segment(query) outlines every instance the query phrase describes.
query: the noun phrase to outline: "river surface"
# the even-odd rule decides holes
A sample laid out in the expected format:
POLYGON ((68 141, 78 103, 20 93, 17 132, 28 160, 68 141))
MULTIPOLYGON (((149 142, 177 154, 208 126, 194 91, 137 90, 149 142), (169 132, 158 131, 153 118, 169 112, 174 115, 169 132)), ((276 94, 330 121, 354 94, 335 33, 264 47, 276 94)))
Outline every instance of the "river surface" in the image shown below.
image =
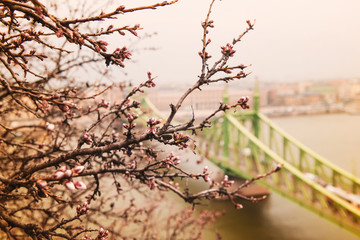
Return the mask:
MULTIPOLYGON (((271 240, 269 239, 284 240, 351 240, 360 239, 360 238, 330 222, 291 202, 274 193, 272 193, 266 200, 256 203, 243 202, 244 208, 240 211, 234 209, 233 205, 226 201, 215 201, 209 202, 208 208, 221 210, 226 209, 226 214, 215 223, 211 230, 206 232, 203 239, 216 239, 213 232, 217 231, 222 235, 224 240, 271 240)), ((360 116, 343 114, 330 114, 328 115, 306 116, 275 118, 271 119, 284 130, 319 154, 350 172, 360 176, 360 116)))

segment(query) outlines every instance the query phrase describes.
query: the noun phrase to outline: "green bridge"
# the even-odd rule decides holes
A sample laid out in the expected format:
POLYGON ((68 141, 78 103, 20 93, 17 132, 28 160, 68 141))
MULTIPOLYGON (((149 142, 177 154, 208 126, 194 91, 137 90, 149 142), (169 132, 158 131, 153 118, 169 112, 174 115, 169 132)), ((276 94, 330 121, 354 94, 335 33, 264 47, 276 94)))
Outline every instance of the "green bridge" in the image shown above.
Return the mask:
MULTIPOLYGON (((197 140, 198 149, 200 153, 223 170, 227 175, 248 179, 270 171, 279 164, 284 167, 279 171, 257 182, 263 185, 275 192, 320 216, 360 236, 360 179, 337 166, 320 156, 273 124, 272 121, 259 112, 259 96, 255 91, 254 98, 253 111, 246 113, 239 111, 235 113, 228 112, 213 120, 212 127, 204 130, 202 135, 197 140)), ((145 98, 142 103, 153 110, 153 114, 161 116, 149 100, 145 98)), ((227 101, 226 95, 223 102, 227 101)))

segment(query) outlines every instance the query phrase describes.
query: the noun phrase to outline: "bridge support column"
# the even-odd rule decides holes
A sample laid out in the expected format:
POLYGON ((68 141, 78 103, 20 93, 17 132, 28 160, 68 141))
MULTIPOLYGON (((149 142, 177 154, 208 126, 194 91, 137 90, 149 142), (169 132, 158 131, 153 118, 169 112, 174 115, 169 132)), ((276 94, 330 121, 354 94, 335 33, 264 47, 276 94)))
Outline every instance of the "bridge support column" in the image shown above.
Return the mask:
MULTIPOLYGON (((223 155, 225 158, 229 158, 230 152, 230 144, 229 121, 227 117, 228 113, 229 115, 228 111, 225 112, 225 116, 223 119, 222 126, 223 144, 223 148, 222 146, 223 151, 223 155)), ((225 85, 224 93, 223 98, 223 103, 225 104, 229 104, 229 97, 227 93, 227 85, 225 85)))
POLYGON ((257 78, 256 80, 254 92, 253 99, 254 102, 253 105, 254 112, 252 120, 253 129, 254 131, 254 135, 258 138, 259 138, 260 132, 260 128, 259 111, 260 102, 259 89, 259 83, 257 78))

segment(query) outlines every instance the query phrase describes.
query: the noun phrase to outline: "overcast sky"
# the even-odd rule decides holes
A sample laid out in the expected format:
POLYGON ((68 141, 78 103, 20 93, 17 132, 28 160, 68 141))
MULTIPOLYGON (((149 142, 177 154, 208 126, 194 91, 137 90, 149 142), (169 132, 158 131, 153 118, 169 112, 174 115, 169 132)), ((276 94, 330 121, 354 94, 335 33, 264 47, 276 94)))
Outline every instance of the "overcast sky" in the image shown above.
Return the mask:
MULTIPOLYGON (((257 76, 263 81, 288 81, 348 78, 360 78, 360 0, 318 0, 314 1, 306 0, 297 1, 279 0, 223 0, 215 2, 211 17, 214 21, 215 28, 211 29, 210 36, 212 40, 210 52, 214 59, 218 56, 221 46, 229 42, 246 28, 246 20, 256 20, 255 30, 249 33, 236 49, 238 54, 233 60, 233 64, 252 64, 251 70, 253 74, 250 78, 257 76)), ((153 10, 127 14, 119 19, 120 22, 129 23, 139 22, 147 33, 157 32, 156 36, 141 42, 137 47, 157 47, 158 51, 143 51, 134 55, 138 62, 132 66, 128 65, 128 70, 134 80, 142 75, 146 76, 146 70, 151 69, 158 77, 158 83, 178 83, 195 81, 199 73, 201 60, 197 53, 201 48, 201 21, 205 18, 210 0, 180 0, 175 5, 153 10)), ((127 7, 149 3, 150 1, 139 0, 124 1, 127 7)))

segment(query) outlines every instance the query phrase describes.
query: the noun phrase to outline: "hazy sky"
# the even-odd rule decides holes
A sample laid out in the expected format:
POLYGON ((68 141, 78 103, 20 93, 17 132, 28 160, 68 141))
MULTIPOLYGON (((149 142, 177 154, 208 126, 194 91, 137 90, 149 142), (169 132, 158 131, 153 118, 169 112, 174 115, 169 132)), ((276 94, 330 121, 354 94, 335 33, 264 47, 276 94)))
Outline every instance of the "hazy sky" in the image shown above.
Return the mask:
MULTIPOLYGON (((215 60, 220 52, 220 47, 233 39, 245 29, 247 19, 256 20, 255 30, 249 33, 236 49, 238 54, 232 59, 234 64, 251 64, 252 78, 257 76, 264 81, 275 81, 350 78, 360 78, 360 0, 318 0, 314 1, 306 0, 297 1, 279 0, 224 0, 215 2, 211 18, 214 22, 215 28, 211 30, 209 37, 213 40, 209 51, 215 60)), ((128 65, 128 71, 134 79, 146 75, 146 71, 150 69, 157 75, 159 83, 178 83, 195 81, 200 71, 200 58, 197 54, 201 48, 202 29, 200 25, 206 15, 210 0, 180 0, 177 4, 159 9, 130 14, 120 18, 119 22, 130 23, 139 22, 146 33, 158 32, 153 38, 142 41, 137 47, 157 47, 158 51, 143 51, 135 55, 138 62, 132 66, 128 65)), ((127 6, 144 4, 155 1, 133 0, 123 2, 127 6)))

